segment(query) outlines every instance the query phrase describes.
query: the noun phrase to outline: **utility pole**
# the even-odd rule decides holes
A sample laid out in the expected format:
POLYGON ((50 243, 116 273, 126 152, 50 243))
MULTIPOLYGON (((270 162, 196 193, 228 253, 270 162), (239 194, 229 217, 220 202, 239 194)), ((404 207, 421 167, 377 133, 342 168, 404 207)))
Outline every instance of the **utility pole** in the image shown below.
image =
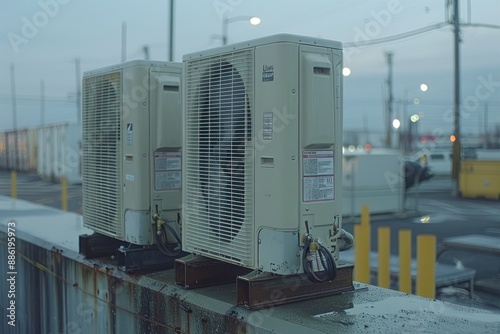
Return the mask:
POLYGON ((388 77, 387 81, 388 89, 388 94, 389 94, 387 102, 387 121, 386 128, 387 126, 386 139, 386 146, 391 149, 392 143, 391 136, 391 132, 393 108, 393 64, 392 60, 393 60, 393 52, 387 52, 386 55, 388 67, 388 77))
POLYGON ((16 100, 15 77, 15 68, 13 62, 10 67, 11 87, 12 111, 13 123, 14 145, 14 153, 15 157, 14 162, 14 166, 13 170, 17 169, 19 165, 18 145, 17 130, 17 111, 16 100))
POLYGON ((150 59, 149 54, 149 47, 150 46, 146 45, 144 46, 143 47, 144 56, 145 58, 143 59, 148 60, 150 59))
POLYGON ((484 106, 484 122, 483 122, 485 138, 485 148, 489 148, 489 142, 488 123, 488 103, 485 103, 484 106))
POLYGON ((126 48, 127 30, 127 26, 126 22, 122 22, 122 42, 121 59, 122 63, 126 61, 126 48))
POLYGON ((40 108, 41 126, 44 127, 45 123, 45 90, 44 79, 41 79, 40 84, 40 96, 41 94, 40 101, 40 108))
POLYGON ((81 76, 80 63, 80 59, 76 57, 75 61, 76 79, 76 98, 77 118, 77 124, 80 125, 82 117, 81 112, 81 76))
POLYGON ((169 61, 173 61, 173 47, 174 27, 174 0, 170 0, 170 11, 169 16, 170 14, 169 27, 169 55, 168 59, 169 61))
POLYGON ((453 13, 454 35, 454 131, 455 141, 453 142, 452 167, 452 195, 456 197, 458 196, 459 188, 459 179, 461 143, 460 126, 460 47, 460 33, 459 10, 459 0, 453 0, 453 13))

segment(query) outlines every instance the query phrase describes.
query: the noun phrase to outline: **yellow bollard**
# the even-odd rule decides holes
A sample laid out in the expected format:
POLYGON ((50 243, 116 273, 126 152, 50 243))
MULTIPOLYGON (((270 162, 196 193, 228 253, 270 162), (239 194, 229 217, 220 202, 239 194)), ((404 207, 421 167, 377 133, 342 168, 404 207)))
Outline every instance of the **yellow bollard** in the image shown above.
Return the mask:
POLYGON ((11 197, 15 199, 16 197, 17 199, 17 174, 15 170, 12 170, 11 173, 11 197))
POLYGON ((400 229, 399 232, 399 291, 411 294, 412 290, 411 271, 411 257, 412 259, 411 250, 411 229, 400 229))
POLYGON ((361 209, 361 225, 364 226, 369 226, 370 224, 370 220, 369 209, 368 205, 363 205, 361 209))
POLYGON ((390 263, 389 265, 390 257, 390 227, 379 227, 378 230, 378 286, 385 288, 390 288, 390 263))
POLYGON ((370 242, 371 234, 369 220, 369 211, 368 206, 362 206, 361 220, 361 224, 354 225, 354 231, 355 243, 354 247, 355 255, 354 280, 363 283, 370 284, 370 242))
POLYGON ((66 177, 63 176, 61 179, 61 197, 62 205, 61 203, 62 209, 63 211, 67 211, 68 209, 67 186, 67 181, 66 177))
POLYGON ((435 274, 436 252, 436 235, 419 235, 417 238, 417 268, 416 291, 416 295, 434 299, 435 297, 435 274))

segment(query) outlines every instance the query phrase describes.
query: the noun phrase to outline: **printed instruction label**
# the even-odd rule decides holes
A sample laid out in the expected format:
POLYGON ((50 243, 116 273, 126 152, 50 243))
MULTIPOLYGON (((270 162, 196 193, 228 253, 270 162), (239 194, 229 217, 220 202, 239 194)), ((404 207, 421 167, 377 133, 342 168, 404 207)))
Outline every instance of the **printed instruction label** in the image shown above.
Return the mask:
POLYGON ((126 144, 129 146, 133 146, 133 123, 127 123, 127 127, 126 144))
POLYGON ((273 120, 273 112, 264 112, 263 115, 263 140, 272 140, 273 138, 273 125, 274 127, 273 120))
POLYGON ((181 160, 181 152, 176 152, 157 151, 155 154, 155 190, 168 190, 181 189, 182 185, 182 173, 181 169, 182 165, 181 160))
POLYGON ((303 151, 303 201, 306 202, 329 201, 334 200, 335 188, 334 152, 332 149, 327 151, 303 151))

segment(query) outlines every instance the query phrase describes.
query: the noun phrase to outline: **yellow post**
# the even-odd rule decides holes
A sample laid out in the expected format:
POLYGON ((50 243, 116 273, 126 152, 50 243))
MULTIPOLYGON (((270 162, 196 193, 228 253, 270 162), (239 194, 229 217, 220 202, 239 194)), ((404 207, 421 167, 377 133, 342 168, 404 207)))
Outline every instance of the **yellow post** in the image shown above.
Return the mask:
POLYGON ((411 257, 412 259, 411 250, 411 229, 400 229, 399 232, 399 291, 411 294, 412 290, 411 271, 411 257))
POLYGON ((369 218, 369 208, 365 204, 362 208, 361 217, 361 224, 354 225, 355 244, 354 248, 355 252, 354 280, 358 281, 362 283, 370 284, 370 239, 371 235, 369 218))
POLYGON ((61 179, 61 198, 62 204, 61 204, 63 212, 68 210, 67 187, 67 181, 66 177, 63 176, 61 179))
POLYGON ((389 262, 390 258, 390 227, 379 227, 378 230, 378 285, 384 288, 390 288, 390 266, 389 262))
POLYGON ((419 235, 417 238, 417 271, 416 290, 416 294, 423 297, 431 298, 435 298, 435 276, 436 242, 436 235, 419 235))
POLYGON ((15 170, 12 170, 11 173, 11 197, 13 198, 17 198, 17 174, 15 170))

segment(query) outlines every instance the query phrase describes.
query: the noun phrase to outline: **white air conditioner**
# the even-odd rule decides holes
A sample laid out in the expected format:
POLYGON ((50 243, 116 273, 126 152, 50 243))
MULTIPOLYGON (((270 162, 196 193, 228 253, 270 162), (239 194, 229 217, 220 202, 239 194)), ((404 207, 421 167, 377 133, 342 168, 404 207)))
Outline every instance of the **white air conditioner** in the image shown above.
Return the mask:
POLYGON ((180 223, 181 197, 181 97, 180 92, 182 64, 145 61, 132 61, 123 64, 85 73, 83 79, 82 112, 83 118, 83 209, 84 225, 101 234, 138 245, 154 245, 157 232, 151 216, 157 213, 166 221, 180 223))
MULTIPOLYGON (((337 238, 341 235, 342 125, 342 43, 327 40, 291 35, 277 35, 188 55, 183 58, 185 64, 183 101, 184 119, 183 193, 184 213, 182 240, 185 251, 259 270, 283 275, 303 272, 302 258, 304 243, 303 235, 309 234, 329 251, 332 259, 338 260, 337 238)), ((315 270, 321 271, 321 264, 315 270)))

